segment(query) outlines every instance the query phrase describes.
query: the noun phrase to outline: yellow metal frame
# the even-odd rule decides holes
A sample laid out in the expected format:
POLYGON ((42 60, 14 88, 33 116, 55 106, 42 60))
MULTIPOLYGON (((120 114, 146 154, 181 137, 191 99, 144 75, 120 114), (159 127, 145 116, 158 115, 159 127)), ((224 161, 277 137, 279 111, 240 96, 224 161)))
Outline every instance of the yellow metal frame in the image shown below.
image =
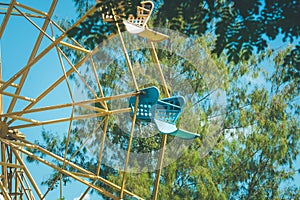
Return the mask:
MULTIPOLYGON (((0 39, 2 38, 11 16, 23 17, 34 27, 39 31, 37 38, 26 64, 18 71, 7 80, 2 80, 2 66, 0 66, 0 120, 7 125, 8 133, 0 133, 1 153, 1 162, 0 189, 5 199, 34 199, 34 195, 41 199, 46 198, 53 186, 52 184, 43 195, 22 158, 22 154, 29 156, 59 172, 87 186, 81 197, 82 200, 91 188, 112 199, 123 199, 125 195, 133 196, 139 199, 144 199, 126 189, 126 173, 130 157, 130 151, 134 130, 138 103, 139 87, 134 72, 122 35, 118 22, 116 24, 117 32, 132 80, 136 92, 111 96, 104 96, 103 90, 100 81, 97 76, 96 67, 93 60, 92 55, 96 52, 98 47, 92 51, 86 49, 78 42, 72 38, 68 38, 67 32, 77 26, 95 12, 97 8, 93 7, 88 11, 67 30, 65 30, 56 23, 52 19, 58 0, 52 0, 51 4, 47 12, 42 11, 20 3, 15 0, 11 0, 10 4, 0 3, 0 14, 5 14, 0 27, 0 39), (100 176, 100 168, 105 144, 105 140, 109 117, 116 114, 127 112, 131 112, 131 108, 124 108, 113 110, 109 110, 106 102, 130 97, 137 96, 134 115, 132 119, 132 123, 121 187, 101 177, 100 176), (100 147, 96 173, 93 173, 69 161, 66 157, 70 136, 73 121, 82 119, 100 117, 104 119, 98 123, 103 126, 103 135, 100 147), (18 132, 18 129, 26 128, 50 124, 55 124, 61 122, 69 122, 68 140, 66 146, 66 151, 63 157, 58 156, 37 145, 31 143, 25 139, 24 135, 18 132), (63 74, 48 87, 35 97, 29 97, 22 95, 22 90, 30 72, 33 67, 52 50, 56 50, 63 74), (72 102, 63 104, 52 105, 36 108, 37 103, 44 99, 51 92, 63 82, 67 84, 69 92, 72 102), (75 73, 93 96, 92 100, 75 101, 72 94, 68 80, 69 76, 75 73), (72 112, 70 117, 51 119, 42 121, 24 116, 33 113, 39 113, 49 111, 59 111, 65 108, 71 108, 72 112), (89 85, 78 70, 86 61, 90 61, 92 69, 97 85, 100 94, 97 94, 89 85), (64 53, 61 46, 85 55, 77 63, 73 63, 64 53), (60 167, 31 153, 25 148, 34 149, 54 159, 63 165, 60 167), (121 192, 119 197, 95 185, 98 180, 116 191, 121 192), (94 111, 94 113, 75 116, 74 111, 75 106, 80 107, 94 111), (2 100, 2 96, 9 96, 11 100, 6 111, 3 110, 2 100), (21 101, 27 102, 26 106, 20 110, 16 110, 16 102, 21 101), (51 42, 46 48, 41 49, 41 45, 44 39, 51 42), (39 19, 44 21, 41 27, 31 19, 39 19), (67 165, 77 170, 79 172, 71 172, 66 170, 67 165), (60 31, 62 34, 55 38, 54 28, 60 31), (103 108, 97 108, 91 105, 95 103, 100 103, 103 108), (69 68, 67 71, 64 65, 63 59, 67 62, 69 68)), ((162 139, 161 148, 153 194, 153 200, 157 199, 162 166, 167 136, 163 134, 162 139)), ((168 89, 153 42, 148 41, 164 91, 166 97, 170 97, 168 89)), ((117 20, 116 16, 112 10, 115 23, 117 20)), ((114 37, 114 35, 110 35, 108 39, 114 37)))

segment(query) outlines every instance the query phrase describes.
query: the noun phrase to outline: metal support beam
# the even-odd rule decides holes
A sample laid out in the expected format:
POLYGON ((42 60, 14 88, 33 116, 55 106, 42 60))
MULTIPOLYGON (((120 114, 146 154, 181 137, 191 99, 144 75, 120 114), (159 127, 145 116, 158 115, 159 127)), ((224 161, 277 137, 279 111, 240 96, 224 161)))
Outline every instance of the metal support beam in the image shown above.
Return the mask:
MULTIPOLYGON (((158 195, 158 191, 160 182, 160 178, 163 164, 163 160, 164 156, 166 143, 167 139, 167 134, 163 134, 162 136, 162 140, 161 145, 159 159, 157 165, 157 169, 155 183, 153 193, 153 197, 152 195, 153 200, 157 200, 158 195)), ((163 89, 166 96, 166 97, 170 97, 170 93, 169 93, 168 89, 163 73, 158 57, 154 46, 153 42, 150 41, 149 43, 152 55, 154 59, 155 65, 160 77, 160 79, 163 85, 163 89)))
POLYGON ((11 1, 7 10, 6 14, 0 27, 0 39, 1 39, 7 24, 12 12, 14 6, 16 2, 16 0, 11 0, 11 1))

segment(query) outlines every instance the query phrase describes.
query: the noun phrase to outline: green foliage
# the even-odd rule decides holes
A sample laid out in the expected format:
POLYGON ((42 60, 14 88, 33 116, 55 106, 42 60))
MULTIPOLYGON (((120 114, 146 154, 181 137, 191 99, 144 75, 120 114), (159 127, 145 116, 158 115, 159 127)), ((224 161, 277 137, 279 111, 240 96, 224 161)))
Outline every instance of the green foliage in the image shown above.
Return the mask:
MULTIPOLYGON (((249 2, 236 0, 218 1, 194 1, 178 0, 180 1, 165 0, 161 7, 157 11, 155 17, 154 26, 162 26, 190 35, 196 35, 200 36, 206 33, 213 33, 217 36, 216 40, 216 44, 213 50, 218 56, 224 51, 228 56, 228 61, 232 61, 236 64, 240 61, 249 59, 253 53, 266 50, 268 39, 274 40, 281 34, 284 41, 288 40, 293 41, 299 38, 300 32, 300 27, 297 18, 299 16, 300 4, 298 1, 293 1, 287 2, 283 0, 273 0, 271 1, 257 0, 249 2)), ((115 33, 115 28, 114 24, 101 22, 101 13, 97 12, 78 27, 69 32, 69 36, 74 36, 78 39, 85 38, 85 45, 93 48, 93 44, 97 44, 104 40, 109 33, 115 33)), ((111 1, 102 1, 96 6, 106 8, 103 12, 112 8, 116 8, 116 13, 125 18, 130 13, 136 14, 136 6, 140 2, 131 0, 121 1, 109 0, 111 1)), ((80 16, 83 12, 82 8, 89 7, 85 4, 94 5, 81 0, 76 0, 75 4, 79 11, 80 16)), ((154 1, 157 6, 161 5, 161 1, 154 1)))
MULTIPOLYGON (((165 69, 166 78, 169 84, 171 93, 180 92, 187 96, 189 112, 179 120, 178 125, 187 124, 188 128, 194 128, 201 136, 190 145, 177 160, 163 169, 158 199, 299 199, 299 187, 287 184, 296 173, 294 162, 299 154, 299 108, 299 45, 283 47, 279 50, 268 47, 268 42, 278 37, 282 37, 291 41, 299 38, 299 24, 296 18, 299 14, 299 2, 275 0, 269 1, 173 1, 165 0, 155 14, 154 26, 161 26, 176 30, 191 36, 194 46, 189 49, 183 47, 188 41, 174 41, 168 45, 176 44, 178 49, 182 49, 188 55, 198 51, 199 55, 193 59, 194 63, 178 54, 158 49, 158 56, 165 69), (218 141, 209 152, 208 156, 203 156, 202 152, 206 143, 205 139, 210 133, 209 125, 213 118, 220 115, 224 120, 222 134, 218 136, 218 141), (225 90, 227 107, 221 113, 210 103, 211 85, 225 90), (187 92, 181 84, 183 80, 191 86, 193 94, 187 92), (205 69, 212 69, 213 64, 219 68, 213 73, 205 73, 205 69), (206 60, 201 54, 208 55, 206 60), (222 78, 215 81, 215 77, 222 78), (195 62, 200 66, 194 66, 195 62)), ((126 69, 126 63, 123 57, 114 59, 109 65, 104 65, 113 55, 109 53, 101 55, 97 68, 105 95, 119 94, 131 91, 132 83, 126 69)), ((84 140, 90 137, 94 127, 104 121, 101 117, 94 120, 78 121, 76 130, 71 132, 71 141, 67 155, 72 161, 85 168, 95 172, 97 164, 97 153, 88 148, 83 148, 72 157, 84 140)), ((109 34, 115 32, 114 25, 102 22, 99 17, 101 13, 97 13, 68 34, 82 41, 86 47, 92 48, 109 34)), ((144 87, 155 85, 162 91, 161 85, 150 76, 153 72, 147 63, 153 62, 148 49, 129 51, 138 80, 144 87)), ((126 189, 146 198, 151 199, 155 174, 146 169, 140 169, 140 173, 127 175, 126 189)), ((126 151, 129 139, 128 130, 123 128, 128 126, 127 116, 110 116, 106 139, 120 148, 126 151)), ((151 128, 142 124, 137 124, 136 134, 153 136, 148 138, 134 138, 131 152, 139 153, 152 152, 160 148, 161 137, 151 128)), ((65 137, 60 137, 47 131, 43 131, 44 144, 38 144, 62 157, 65 151, 65 137)), ((117 184, 121 184, 122 174, 120 170, 101 165, 101 176, 117 184)), ((158 158, 148 158, 141 162, 134 160, 130 163, 132 167, 155 165, 158 158)), ((99 146, 100 136, 94 134, 89 146, 99 146)), ((44 183, 50 186, 59 174, 55 173, 44 183)), ((76 6, 81 9, 85 1, 75 0, 76 6)), ((98 181, 98 185, 114 193, 119 194, 98 181)), ((108 5, 117 8, 118 1, 110 1, 108 5)), ((123 6, 134 6, 136 2, 128 3, 122 0, 123 6)), ((124 158, 115 151, 112 158, 124 158)), ((85 113, 85 109, 77 109, 77 113, 85 113)), ((113 103, 108 101, 108 107, 113 109, 113 103)), ((65 176, 63 181, 66 183, 70 180, 65 176)), ((37 151, 33 151, 36 155, 44 156, 37 151)), ((168 142, 172 141, 173 137, 168 137, 168 142)), ((74 58, 78 56, 70 53, 74 58)), ((156 6, 162 3, 157 1, 156 6)), ((101 107, 100 103, 94 106, 101 107)), ((117 46, 113 50, 119 50, 117 46)), ((81 16, 83 11, 79 10, 81 16)))
MULTIPOLYGON (((120 23, 122 28, 122 17, 126 16, 130 13, 135 15, 136 11, 136 7, 141 2, 138 0, 128 0, 124 1, 110 0, 102 0, 97 3, 96 7, 99 9, 92 15, 88 17, 88 19, 83 22, 77 27, 75 27, 67 33, 69 37, 73 37, 77 40, 81 40, 86 48, 93 49, 96 45, 100 43, 107 38, 108 35, 112 33, 116 33, 116 28, 115 23, 120 23), (102 17, 102 13, 111 12, 112 8, 117 16, 116 22, 112 22, 108 23, 107 22, 103 22, 102 17)), ((80 18, 92 5, 93 7, 96 1, 90 1, 74 0, 79 16, 80 18)))
POLYGON ((165 0, 163 5, 158 11, 155 21, 155 25, 166 25, 170 28, 190 35, 201 35, 207 32, 212 32, 217 36, 216 40, 216 44, 213 51, 219 56, 224 51, 228 56, 228 61, 233 61, 237 64, 239 61, 248 60, 253 53, 264 51, 267 47, 267 39, 275 40, 279 35, 283 35, 283 39, 292 41, 300 37, 300 30, 299 24, 296 19, 299 15, 300 5, 299 1, 291 1, 287 2, 282 0, 263 1, 265 0, 245 1, 236 0, 216 1, 189 1, 181 0, 177 1, 165 0))

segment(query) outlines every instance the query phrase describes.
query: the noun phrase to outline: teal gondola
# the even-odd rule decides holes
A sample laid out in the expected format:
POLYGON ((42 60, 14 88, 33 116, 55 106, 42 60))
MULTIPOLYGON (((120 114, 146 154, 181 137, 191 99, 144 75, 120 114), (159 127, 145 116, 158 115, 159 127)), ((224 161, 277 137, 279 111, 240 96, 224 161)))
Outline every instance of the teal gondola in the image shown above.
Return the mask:
MULTIPOLYGON (((185 106, 185 101, 184 97, 180 96, 175 96, 168 98, 166 98, 159 100, 159 90, 155 87, 150 87, 141 90, 139 96, 138 109, 136 113, 136 119, 139 121, 154 122, 157 128, 161 134, 168 134, 177 137, 185 139, 193 139, 200 136, 198 134, 183 130, 176 127, 176 123, 179 117, 183 110, 184 104, 185 106)), ((131 110, 131 116, 133 116, 136 99, 135 95, 129 99, 129 103, 131 110)))

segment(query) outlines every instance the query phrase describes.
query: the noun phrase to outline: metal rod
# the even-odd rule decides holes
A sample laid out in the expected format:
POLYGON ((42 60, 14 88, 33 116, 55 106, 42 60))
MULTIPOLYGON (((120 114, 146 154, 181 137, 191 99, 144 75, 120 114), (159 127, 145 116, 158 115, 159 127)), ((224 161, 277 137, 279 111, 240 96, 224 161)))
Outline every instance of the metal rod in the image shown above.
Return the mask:
MULTIPOLYGON (((63 75, 58 79, 49 87, 36 98, 36 101, 31 103, 24 108, 23 111, 25 111, 29 109, 35 105, 38 102, 42 99, 49 93, 65 79, 65 76, 63 75)), ((74 66, 75 68, 79 68, 89 57, 91 55, 88 55, 83 58, 74 66)), ((73 67, 66 72, 67 76, 70 76, 74 71, 73 67)), ((97 48, 95 48, 91 53, 91 54, 99 49, 97 48)), ((115 35, 110 35, 108 39, 112 38, 115 35)), ((15 120, 12 120, 7 123, 10 124, 15 120)), ((9 81, 5 83, 7 84, 9 81)), ((1 92, 1 87, 0 90, 1 92)))
MULTIPOLYGON (((57 166, 37 156, 26 150, 18 148, 19 147, 13 144, 8 144, 12 147, 15 147, 11 149, 15 152, 16 151, 15 148, 31 157, 44 164, 60 172, 61 173, 71 177, 76 180, 86 185, 88 185, 92 187, 92 188, 109 197, 113 199, 119 199, 110 193, 102 189, 90 184, 87 181, 80 178, 72 173, 57 166)), ((21 158, 19 156, 18 159, 22 165, 24 164, 21 158)), ((29 179, 32 179, 32 181, 34 181, 31 176, 29 176, 31 175, 26 173, 27 177, 28 176, 29 179)), ((39 195, 40 200, 42 197, 41 192, 39 195)), ((24 169, 25 171, 26 172, 26 166, 24 169)))
MULTIPOLYGON (((22 146, 28 148, 32 148, 38 150, 43 153, 61 162, 63 162, 63 158, 62 158, 51 152, 37 145, 31 143, 23 139, 20 140, 23 142, 17 142, 5 140, 1 138, 0 139, 0 140, 6 143, 7 144, 13 145, 16 149, 18 149, 23 152, 25 150, 20 148, 20 146, 22 146)), ((99 176, 96 176, 91 172, 87 170, 86 170, 79 166, 69 161, 65 161, 68 165, 76 170, 81 171, 83 174, 81 176, 92 179, 96 179, 109 186, 114 188, 118 190, 121 190, 121 187, 99 176)), ((124 190, 124 193, 131 196, 135 196, 140 199, 144 199, 142 198, 137 196, 127 190, 124 190)), ((77 174, 76 175, 78 174, 74 172, 73 174, 77 174)))
POLYGON ((11 200, 11 199, 7 191, 7 190, 4 186, 2 182, 0 180, 0 188, 2 192, 2 194, 3 194, 5 199, 7 200, 11 200))
MULTIPOLYGON (((3 178, 2 179, 3 186, 6 190, 7 189, 8 183, 7 170, 7 166, 2 166, 2 174, 3 178)), ((6 144, 2 143, 1 144, 1 158, 2 162, 7 162, 6 157, 6 148, 7 148, 6 144)))
POLYGON ((8 21, 12 12, 14 5, 16 2, 16 0, 11 0, 11 1, 8 8, 4 18, 0 27, 0 39, 1 39, 5 29, 8 21))
MULTIPOLYGON (((163 134, 162 137, 161 147, 160 152, 159 159, 157 165, 157 169, 155 183, 153 193, 153 200, 157 200, 158 195, 158 191, 160 182, 160 178, 163 164, 163 160, 164 156, 166 143, 167 139, 167 134, 163 134)), ((163 73, 158 57, 154 46, 153 42, 149 41, 149 43, 152 55, 154 59, 155 65, 160 77, 160 79, 163 85, 163 89, 165 94, 168 98, 170 97, 170 93, 169 93, 168 89, 163 73)))
MULTIPOLYGON (((67 61, 69 65, 73 68, 74 71, 78 76, 84 84, 93 95, 96 99, 98 97, 94 90, 91 87, 86 81, 84 78, 77 69, 72 63, 69 59, 68 56, 66 56, 64 52, 59 48, 58 49, 59 51, 67 61)), ((66 75, 65 77, 67 77, 66 75)))
MULTIPOLYGON (((8 87, 11 83, 21 76, 24 72, 30 68, 37 62, 54 47, 67 36, 67 32, 65 32, 60 36, 52 43, 48 46, 29 63, 26 65, 9 79, 7 82, 0 87, 0 91, 2 91, 8 87)), ((96 11, 97 9, 96 7, 92 7, 92 8, 69 28, 69 30, 77 26, 83 21, 90 15, 96 11)))
MULTIPOLYGON (((35 190, 39 198, 43 197, 42 196, 42 194, 34 180, 26 166, 16 149, 12 148, 12 147, 11 145, 11 150, 12 150, 15 156, 18 161, 23 167, 23 169, 31 184, 35 190)), ((18 150, 21 150, 19 147, 18 150)))
MULTIPOLYGON (((100 81, 98 77, 95 64, 93 59, 91 55, 90 60, 92 68, 97 84, 101 97, 104 97, 104 93, 102 87, 100 83, 100 81)), ((103 107, 107 110, 108 110, 108 107, 106 101, 102 102, 100 102, 103 107)))
MULTIPOLYGON (((15 168, 15 192, 18 192, 19 186, 20 185, 18 177, 18 173, 19 171, 17 170, 22 170, 22 168, 15 168)), ((19 163, 17 159, 15 158, 14 157, 15 163, 15 165, 19 165, 19 163)), ((19 198, 14 198, 17 199, 19 198)), ((21 194, 20 195, 21 197, 21 194)))
POLYGON ((120 195, 120 199, 123 199, 125 186, 126 178, 126 173, 128 166, 130 156, 130 152, 131 148, 132 140, 134 132, 135 125, 137 112, 138 108, 139 96, 137 96, 136 99, 134 110, 134 114, 133 116, 131 128, 130 133, 130 138, 129 140, 127 152, 125 164, 123 175, 122 184, 120 195))
MULTIPOLYGON (((44 16, 47 17, 47 13, 41 11, 30 7, 26 5, 22 4, 18 2, 17 1, 15 5, 28 10, 44 16)), ((49 12, 48 13, 49 15, 49 12)))
MULTIPOLYGON (((83 148, 90 138, 95 132, 95 131, 91 132, 87 137, 87 138, 81 145, 71 156, 69 160, 72 160, 75 155, 83 148)), ((44 199, 48 193, 52 190, 55 184, 59 177, 58 177, 52 182, 51 186, 49 186, 47 190, 44 194, 42 199, 44 199)), ((99 130, 98 129, 103 123, 102 124, 103 120, 95 130, 99 130)))
POLYGON ((93 106, 85 105, 80 105, 80 107, 84 108, 98 112, 107 112, 107 110, 97 107, 93 106))
POLYGON ((82 47, 76 46, 66 42, 62 41, 58 44, 61 44, 62 45, 70 48, 76 50, 86 53, 90 53, 91 51, 86 49, 82 47))
POLYGON ((130 73, 133 81, 134 86, 136 91, 139 91, 138 85, 136 79, 135 74, 134 76, 133 68, 131 63, 130 58, 127 51, 122 35, 119 25, 117 22, 116 16, 114 13, 114 11, 112 8, 112 14, 113 12, 114 20, 116 21, 115 25, 116 24, 117 29, 119 37, 121 43, 122 49, 124 53, 125 57, 128 67, 130 73))
POLYGON ((14 129, 18 129, 32 127, 38 126, 51 124, 65 122, 72 120, 78 120, 83 119, 100 117, 102 116, 115 114, 127 112, 131 112, 131 109, 129 108, 124 108, 126 109, 121 109, 110 111, 107 113, 97 113, 81 115, 80 116, 68 117, 56 119, 49 120, 43 121, 34 121, 33 123, 27 124, 22 124, 14 126, 10 126, 9 128, 10 130, 14 129))
MULTIPOLYGON (((27 14, 25 15, 31 18, 36 18, 43 19, 46 17, 44 16, 36 15, 28 13, 24 13, 27 14)), ((13 12, 9 15, 14 16, 24 16, 18 13, 14 13, 16 12, 13 8, 13 12)), ((4 15, 8 12, 0 12, 0 15, 3 15, 4 13, 4 15)))
MULTIPOLYGON (((18 88, 20 86, 17 84, 13 83, 9 85, 12 87, 18 88)), ((5 81, 1 80, 0 81, 1 84, 5 83, 5 81)), ((1 53, 0 51, 0 55, 1 57, 1 53)), ((1 77, 1 79, 2 79, 2 78, 1 77)))
MULTIPOLYGON (((109 116, 106 116, 103 129, 103 133, 100 149, 98 160, 98 164, 96 172, 96 176, 100 176, 101 165, 103 152, 105 143, 106 135, 108 124, 108 122, 109 116)), ((90 187, 88 187, 80 197, 80 200, 84 200, 83 199, 86 195, 90 189, 90 187)), ((90 184, 95 184, 96 180, 95 180, 90 184)))
POLYGON ((30 119, 22 117, 15 115, 13 115, 9 117, 11 117, 11 118, 20 120, 25 122, 29 122, 35 124, 39 123, 41 122, 33 119, 30 119))
MULTIPOLYGON (((25 107, 23 110, 24 111, 25 111, 31 108, 38 102, 42 99, 49 93, 65 79, 64 75, 58 79, 49 87, 37 97, 35 102, 33 102, 25 107)), ((90 55, 94 52, 98 51, 99 46, 98 46, 88 55, 83 58, 73 67, 78 68, 90 57, 90 55)), ((74 71, 74 69, 72 68, 66 72, 67 76, 70 76, 74 71)), ((108 40, 114 37, 114 34, 110 34, 112 35, 108 36, 108 40)), ((7 123, 10 124, 14 122, 14 120, 12 120, 7 123)), ((11 84, 8 80, 6 83, 7 84, 11 84)), ((1 88, 0 86, 0 90, 1 92, 1 88)), ((83 18, 82 16, 81 20, 83 18)))
MULTIPOLYGON (((61 27, 54 21, 50 19, 52 24, 57 28, 58 28, 58 31, 59 29, 62 33, 66 31, 61 27)), ((67 37, 78 46, 83 48, 83 47, 79 42, 74 39, 70 37, 67 37)))
POLYGON ((21 165, 15 164, 4 162, 0 162, 1 167, 2 166, 5 166, 13 168, 23 168, 23 166, 21 165))
MULTIPOLYGON (((48 111, 56 109, 60 109, 70 107, 73 105, 73 103, 65 103, 67 104, 62 104, 50 106, 40 107, 42 108, 37 108, 21 111, 14 112, 2 114, 0 114, 0 117, 8 117, 16 115, 20 116, 24 114, 26 114, 38 112, 48 111)), ((134 93, 130 93, 118 95, 104 97, 88 100, 83 101, 75 102, 74 101, 74 106, 83 106, 88 104, 97 103, 101 102, 114 100, 123 98, 127 98, 133 96, 135 96, 139 94, 139 92, 132 92, 134 93)), ((102 110, 106 112, 109 113, 109 111, 105 110, 102 110)))
POLYGON ((30 196, 30 194, 28 194, 29 190, 27 190, 22 180, 22 177, 20 177, 19 173, 16 173, 16 179, 19 180, 21 187, 24 192, 27 199, 32 199, 30 196))
POLYGON ((14 94, 7 92, 1 91, 3 92, 0 92, 3 96, 4 95, 9 96, 14 98, 23 100, 33 102, 35 102, 35 99, 23 96, 22 96, 15 94, 14 94))
POLYGON ((157 70, 161 81, 163 86, 164 94, 168 97, 170 97, 170 93, 169 93, 166 81, 164 76, 163 73, 158 57, 153 42, 149 41, 149 44, 152 56, 153 56, 155 64, 157 70))
MULTIPOLYGON (((1 42, 0 44, 0 79, 1 81, 2 79, 2 55, 1 42)), ((3 97, 1 93, 0 94, 0 114, 3 114, 3 97)), ((3 83, 4 82, 0 81, 1 86, 3 83)), ((0 119, 1 121, 1 117, 0 119)))
MULTIPOLYGON (((39 34, 32 51, 27 63, 27 64, 31 62, 34 58, 36 55, 42 41, 44 35, 46 35, 45 32, 49 24, 50 20, 49 20, 52 16, 53 14, 58 1, 59 0, 53 0, 49 10, 48 13, 47 17, 44 22, 39 34)), ((30 68, 26 69, 23 74, 19 83, 19 87, 16 89, 15 94, 18 95, 19 95, 22 89, 26 79, 30 70, 30 68)), ((7 113, 11 112, 13 109, 16 103, 16 100, 18 100, 14 97, 11 102, 7 111, 7 113)), ((28 18, 26 17, 28 16, 24 15, 25 18, 28 18)), ((8 119, 4 119, 5 122, 8 119)), ((31 21, 30 19, 27 20, 31 21)), ((22 14, 21 11, 20 13, 22 14)), ((35 25, 34 22, 33 24, 35 25)))

